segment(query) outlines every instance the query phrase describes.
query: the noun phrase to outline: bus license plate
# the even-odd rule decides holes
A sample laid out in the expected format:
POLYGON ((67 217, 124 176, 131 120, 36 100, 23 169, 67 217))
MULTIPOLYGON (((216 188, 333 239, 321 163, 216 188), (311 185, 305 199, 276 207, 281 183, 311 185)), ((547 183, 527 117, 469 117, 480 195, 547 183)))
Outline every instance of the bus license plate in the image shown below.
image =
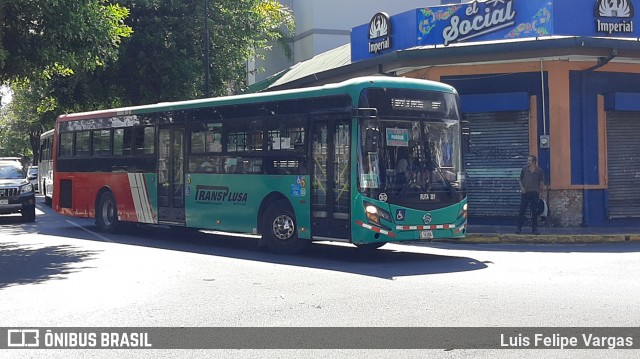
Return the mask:
POLYGON ((9 200, 5 199, 1 199, 0 201, 0 205, 7 205, 9 204, 9 200))
POLYGON ((433 239, 433 234, 432 230, 424 230, 420 231, 420 239, 433 239))

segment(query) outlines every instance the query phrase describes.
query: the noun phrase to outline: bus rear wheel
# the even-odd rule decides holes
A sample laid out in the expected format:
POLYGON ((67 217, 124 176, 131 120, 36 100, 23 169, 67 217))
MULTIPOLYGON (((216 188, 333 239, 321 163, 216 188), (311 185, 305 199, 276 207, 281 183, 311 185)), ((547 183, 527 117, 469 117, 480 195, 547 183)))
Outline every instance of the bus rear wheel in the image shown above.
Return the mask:
POLYGON ((107 233, 114 233, 118 226, 117 209, 115 199, 111 192, 104 192, 100 197, 96 211, 96 224, 100 231, 107 233))
POLYGON ((270 205, 265 212, 263 219, 263 231, 262 229, 263 238, 267 246, 272 252, 283 254, 297 254, 304 250, 308 245, 308 241, 298 238, 297 233, 297 225, 293 211, 287 201, 279 200, 270 205))
POLYGON ((52 206, 52 198, 47 194, 45 182, 43 180, 42 184, 38 185, 40 186, 40 192, 43 196, 45 201, 45 204, 50 207, 52 206))

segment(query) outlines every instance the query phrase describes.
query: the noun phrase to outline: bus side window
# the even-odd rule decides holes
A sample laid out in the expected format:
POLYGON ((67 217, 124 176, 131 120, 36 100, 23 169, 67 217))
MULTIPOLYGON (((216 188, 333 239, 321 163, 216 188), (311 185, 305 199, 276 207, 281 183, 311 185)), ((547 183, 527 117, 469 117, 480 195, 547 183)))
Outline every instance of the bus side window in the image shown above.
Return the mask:
POLYGON ((189 172, 196 173, 221 173, 221 157, 208 157, 195 157, 190 159, 189 164, 189 172))
POLYGON ((190 153, 218 153, 222 152, 222 123, 196 123, 191 125, 189 129, 190 137, 190 153))
POLYGON ((152 154, 156 152, 154 150, 155 146, 155 132, 153 127, 134 127, 134 144, 135 152, 137 155, 148 154, 152 154))
POLYGON ((66 132, 68 133, 62 133, 60 136, 60 142, 59 157, 69 157, 73 155, 73 141, 74 133, 70 132, 66 132))
POLYGON ((190 138, 191 136, 191 153, 204 153, 205 151, 205 142, 206 132, 204 131, 200 131, 196 132, 192 132, 190 138))
POLYGON ((106 156, 111 154, 111 130, 94 130, 92 132, 93 148, 93 152, 94 156, 106 156))
POLYGON ((81 131, 75 133, 76 138, 75 139, 75 145, 76 143, 75 152, 75 156, 86 156, 90 155, 90 131, 81 131))
POLYGON ((273 123, 267 132, 269 143, 268 149, 276 151, 287 150, 304 150, 305 134, 305 130, 303 126, 303 118, 299 117, 294 118, 285 118, 273 123))
POLYGON ((225 159, 224 170, 224 172, 228 174, 232 174, 236 173, 238 164, 238 159, 234 157, 229 157, 225 159))
POLYGON ((116 156, 127 156, 131 154, 131 146, 132 132, 132 128, 124 128, 114 130, 113 149, 113 154, 116 156))

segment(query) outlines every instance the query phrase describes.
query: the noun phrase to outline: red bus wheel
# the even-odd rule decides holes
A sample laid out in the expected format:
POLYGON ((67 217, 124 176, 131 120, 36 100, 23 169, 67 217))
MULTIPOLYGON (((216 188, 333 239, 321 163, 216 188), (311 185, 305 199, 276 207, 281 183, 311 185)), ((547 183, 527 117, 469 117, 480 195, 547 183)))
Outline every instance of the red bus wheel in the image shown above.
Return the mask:
POLYGON ((96 224, 100 231, 107 233, 114 233, 118 227, 117 208, 116 203, 113 194, 110 192, 104 192, 100 197, 96 211, 96 224))

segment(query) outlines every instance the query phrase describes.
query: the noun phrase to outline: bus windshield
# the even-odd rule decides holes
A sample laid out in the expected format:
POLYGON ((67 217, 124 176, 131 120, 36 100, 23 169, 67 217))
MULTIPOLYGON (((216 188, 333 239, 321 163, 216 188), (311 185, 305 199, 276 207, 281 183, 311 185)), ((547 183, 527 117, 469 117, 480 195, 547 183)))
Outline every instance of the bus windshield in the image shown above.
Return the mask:
POLYGON ((360 122, 359 189, 369 196, 376 198, 382 193, 389 203, 403 203, 424 204, 428 207, 435 208, 458 200, 463 187, 464 180, 460 141, 461 132, 455 95, 436 92, 424 92, 413 90, 391 90, 373 89, 379 93, 372 94, 369 90, 367 105, 377 109, 377 116, 361 118, 360 122))

